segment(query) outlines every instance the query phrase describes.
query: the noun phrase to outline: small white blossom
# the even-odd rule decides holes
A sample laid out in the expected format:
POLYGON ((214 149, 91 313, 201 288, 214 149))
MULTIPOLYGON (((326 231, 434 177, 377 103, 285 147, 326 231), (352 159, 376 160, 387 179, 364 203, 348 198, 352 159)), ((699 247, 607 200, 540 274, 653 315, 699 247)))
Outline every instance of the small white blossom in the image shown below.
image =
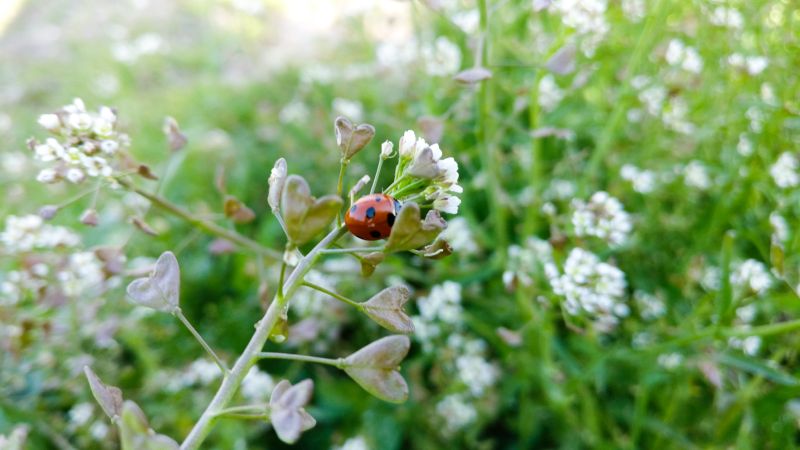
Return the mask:
POLYGON ((539 104, 545 112, 552 112, 564 98, 564 93, 557 84, 554 78, 551 74, 546 74, 540 81, 538 87, 538 96, 537 96, 539 104))
POLYGON ((469 222, 464 217, 457 217, 447 222, 448 226, 440 235, 441 238, 446 240, 454 251, 459 254, 472 254, 478 252, 478 247, 474 239, 472 232, 469 227, 469 222))
POLYGON ((777 161, 770 167, 769 172, 778 187, 785 189, 794 187, 800 184, 800 174, 798 174, 798 169, 800 165, 796 156, 792 153, 788 152, 784 152, 779 157, 777 161))
POLYGON ((684 359, 682 355, 678 353, 670 353, 666 354, 662 354, 658 356, 657 361, 659 365, 668 370, 673 370, 677 368, 682 364, 684 359))
POLYGON ((434 76, 446 76, 451 75, 460 69, 461 62, 461 50, 455 43, 444 37, 438 37, 431 45, 427 45, 422 48, 422 55, 425 69, 428 74, 434 76))
POLYGON ((712 185, 712 180, 705 165, 698 161, 692 160, 683 170, 684 182, 687 186, 702 190, 708 190, 712 185))
POLYGON ((267 400, 274 387, 274 381, 270 375, 260 370, 255 366, 252 366, 243 380, 241 386, 241 392, 244 397, 251 401, 262 401, 267 400))
POLYGON ((564 308, 569 314, 576 315, 582 312, 592 315, 602 327, 601 331, 610 331, 617 323, 616 313, 620 311, 614 307, 624 301, 626 284, 624 272, 607 263, 601 262, 596 255, 580 248, 574 248, 569 254, 564 265, 563 274, 560 273, 553 263, 546 263, 545 270, 552 288, 555 293, 565 298, 564 308))
POLYGON ((613 245, 619 245, 625 242, 632 228, 632 221, 619 200, 602 190, 593 194, 588 203, 575 199, 572 203, 573 212, 571 220, 577 236, 595 236, 613 245))
POLYGON ((649 170, 642 170, 630 164, 624 164, 621 169, 620 174, 622 178, 630 182, 636 192, 644 194, 652 192, 656 186, 656 174, 649 170))
POLYGON ((730 281, 734 286, 751 291, 758 295, 765 293, 772 286, 772 279, 766 266, 759 261, 751 259, 747 259, 735 267, 730 274, 730 281))
POLYGON ((393 151, 393 147, 394 147, 392 142, 387 140, 381 146, 381 150, 380 154, 381 158, 386 159, 390 158, 392 155, 393 151))
POLYGON ((786 242, 789 238, 790 231, 789 226, 787 220, 783 216, 776 212, 772 212, 769 217, 770 223, 773 229, 774 235, 778 242, 786 242))
POLYGON ((38 119, 38 124, 49 131, 56 131, 61 127, 61 123, 58 115, 54 114, 41 114, 38 119))
POLYGON ((93 406, 89 403, 78 403, 70 409, 68 413, 69 419, 69 425, 71 429, 79 428, 87 424, 91 420, 93 413, 93 406))
POLYGON ((737 9, 721 6, 717 6, 712 12, 709 18, 710 22, 715 25, 735 29, 741 29, 745 23, 742 14, 737 9))
POLYGON ((477 419, 478 414, 473 404, 468 401, 464 395, 458 394, 451 394, 440 401, 436 406, 436 412, 445 422, 446 430, 450 433, 457 432, 473 422, 477 419))

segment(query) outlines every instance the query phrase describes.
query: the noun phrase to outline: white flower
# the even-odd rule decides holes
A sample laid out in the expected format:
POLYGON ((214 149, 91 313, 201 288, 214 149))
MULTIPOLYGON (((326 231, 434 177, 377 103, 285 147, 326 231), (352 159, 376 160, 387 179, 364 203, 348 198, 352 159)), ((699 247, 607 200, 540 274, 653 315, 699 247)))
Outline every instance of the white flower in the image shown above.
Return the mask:
POLYGON ((357 436, 348 439, 340 446, 336 446, 331 450, 370 450, 366 440, 363 436, 357 436))
POLYGON ((302 123, 308 119, 309 111, 306 105, 302 101, 295 99, 284 106, 279 113, 279 119, 281 123, 302 123))
POLYGON ((462 382, 466 385, 473 396, 479 396, 483 394, 487 388, 492 386, 495 382, 499 374, 498 369, 483 357, 479 355, 471 354, 473 355, 463 355, 456 358, 456 364, 458 375, 462 382))
POLYGON ((663 301, 655 295, 642 291, 637 290, 634 294, 634 298, 637 304, 641 316, 646 320, 653 320, 662 317, 666 311, 666 307, 663 301))
POLYGON ((109 431, 109 427, 104 421, 98 420, 93 423, 89 429, 89 433, 95 440, 100 441, 104 440, 107 436, 109 431))
POLYGON ((95 119, 93 127, 93 132, 97 135, 101 137, 108 137, 112 135, 114 130, 112 123, 102 118, 97 118, 99 119, 95 119))
POLYGON ((387 141, 383 142, 381 146, 380 158, 387 159, 391 157, 393 150, 393 144, 392 142, 387 140, 387 141))
POLYGON ((469 403, 463 394, 451 394, 440 401, 436 406, 436 411, 442 419, 444 419, 446 428, 448 432, 452 433, 462 429, 477 419, 477 411, 473 404, 469 403))
POLYGON ((77 113, 73 113, 68 116, 67 122, 72 129, 80 131, 85 131, 89 130, 92 126, 93 121, 91 116, 87 113, 83 112, 79 112, 77 113))
POLYGON ((458 214, 458 208, 461 202, 460 198, 454 196, 446 195, 439 195, 433 202, 433 208, 442 212, 450 214, 458 214))
POLYGON ((65 177, 71 182, 76 184, 82 182, 85 178, 85 173, 81 170, 77 168, 71 168, 67 170, 65 177))
POLYGON ((598 45, 611 28, 605 17, 607 6, 607 0, 553 0, 549 6, 549 10, 559 14, 564 25, 574 29, 581 38, 581 50, 587 56, 592 57, 598 45))
POLYGON ((657 359, 658 364, 668 370, 673 370, 677 368, 682 364, 683 360, 683 355, 677 353, 660 354, 657 359))
POLYGON ((747 259, 736 266, 730 275, 730 281, 734 286, 748 290, 760 295, 766 292, 771 286, 772 280, 766 267, 763 263, 753 259, 747 259))
POLYGON ((669 43, 665 55, 665 59, 670 66, 679 66, 684 70, 694 73, 700 73, 703 67, 703 61, 696 49, 690 46, 686 46, 680 39, 672 39, 669 43))
POLYGON ((769 172, 778 187, 785 189, 797 186, 800 182, 800 174, 798 174, 798 168, 800 164, 794 154, 789 152, 784 152, 779 157, 777 161, 770 167, 769 172))
POLYGON ((46 183, 47 184, 56 182, 58 178, 58 175, 56 171, 52 169, 43 169, 37 174, 36 180, 42 183, 46 183))
POLYGON ((754 76, 759 74, 765 70, 769 66, 769 61, 766 57, 760 56, 748 56, 746 59, 746 69, 749 74, 754 76))
POLYGON ((620 174, 622 178, 632 183, 634 191, 644 194, 652 192, 656 186, 656 177, 655 173, 649 170, 642 170, 630 164, 625 164, 621 169, 620 174))
POLYGON ((752 141, 748 137, 745 133, 741 133, 738 140, 737 147, 737 152, 741 155, 745 157, 750 156, 754 150, 752 141))
POLYGON ((583 311, 596 318, 595 324, 600 326, 600 331, 610 331, 617 323, 617 313, 627 314, 626 310, 615 307, 624 301, 625 290, 626 286, 625 275, 621 270, 609 264, 602 262, 593 254, 580 248, 574 248, 567 257, 562 275, 552 262, 545 265, 545 271, 555 294, 565 297, 564 307, 569 314, 576 315, 583 311))
POLYGON ((700 190, 708 190, 712 185, 712 181, 705 165, 698 161, 691 161, 683 170, 684 178, 684 182, 687 186, 699 189, 700 190))
POLYGON ((773 229, 774 235, 778 242, 785 242, 788 240, 790 232, 789 226, 787 220, 783 216, 776 212, 772 212, 769 217, 770 223, 773 229))
POLYGON ((471 231, 467 220, 461 216, 448 221, 448 226, 440 235, 441 238, 446 240, 454 251, 460 254, 470 254, 478 252, 478 248, 471 231))
POLYGON ((114 140, 103 140, 100 144, 100 148, 104 153, 112 155, 119 149, 119 143, 114 140))
POLYGON ((41 114, 37 120, 38 124, 49 131, 54 131, 58 130, 61 126, 60 120, 57 114, 41 114))
POLYGON ((632 222, 629 215, 623 208, 621 202, 604 191, 600 191, 593 194, 588 203, 576 199, 571 203, 574 210, 571 220, 577 236, 594 236, 606 241, 612 245, 619 245, 625 242, 632 228, 632 222))
POLYGON ((458 324, 461 319, 462 310, 461 303, 461 285, 451 281, 447 281, 443 284, 434 286, 428 296, 419 299, 418 304, 421 316, 425 319, 430 321, 437 320, 453 325, 458 324))
POLYGON ((460 68, 461 62, 461 52, 459 47, 448 39, 444 37, 438 37, 433 44, 423 47, 422 52, 423 60, 425 69, 428 74, 434 76, 445 76, 453 74, 460 68))
POLYGON ((565 96, 563 92, 556 83, 554 77, 550 74, 546 74, 540 81, 538 87, 538 101, 543 110, 547 112, 550 112, 555 109, 565 96))
POLYGON ((241 392, 244 397, 251 401, 265 401, 274 388, 274 381, 270 375, 260 370, 255 366, 252 366, 242 382, 241 388, 241 392))
POLYGON ((341 98, 334 98, 332 105, 334 112, 338 115, 344 116, 349 118, 356 122, 360 122, 363 118, 363 105, 358 101, 341 98))
POLYGON ((11 216, 6 217, 5 228, 0 234, 0 241, 10 253, 25 252, 37 248, 74 247, 80 243, 80 237, 67 228, 46 224, 39 215, 11 216))
POLYGON ((715 25, 736 29, 740 29, 743 27, 744 21, 740 12, 734 8, 729 8, 722 6, 717 6, 712 12, 709 18, 710 22, 715 25))
POLYGON ((417 141, 415 133, 411 130, 407 130, 400 139, 399 144, 399 149, 400 157, 406 159, 410 159, 415 155, 416 149, 416 143, 417 141))
POLYGON ((93 406, 89 403, 78 403, 70 409, 68 413, 70 427, 74 429, 81 427, 88 423, 92 417, 93 411, 93 406))
POLYGON ((646 15, 645 2, 644 0, 622 0, 621 6, 624 14, 626 18, 632 22, 637 23, 641 21, 646 15))

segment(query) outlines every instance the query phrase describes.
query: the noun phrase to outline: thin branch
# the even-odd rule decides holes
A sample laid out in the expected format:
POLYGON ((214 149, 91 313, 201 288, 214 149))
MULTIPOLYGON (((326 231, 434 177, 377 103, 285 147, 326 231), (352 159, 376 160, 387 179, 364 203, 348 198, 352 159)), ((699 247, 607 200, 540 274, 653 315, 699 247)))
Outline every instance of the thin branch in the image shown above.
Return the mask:
POLYGON ((344 365, 344 360, 340 358, 338 359, 326 358, 304 355, 283 353, 271 352, 262 352, 257 355, 258 359, 278 359, 289 360, 321 364, 333 366, 341 369, 344 365))
POLYGON ((149 200, 151 204, 160 208, 211 234, 225 239, 241 246, 257 254, 276 260, 281 259, 281 253, 263 246, 257 242, 246 237, 234 231, 220 226, 215 223, 199 218, 177 205, 158 195, 142 189, 132 184, 130 181, 123 178, 118 178, 117 181, 124 187, 149 200))
POLYGON ((184 325, 212 358, 225 375, 229 373, 227 366, 217 355, 207 342, 203 338, 191 324, 179 308, 175 309, 174 314, 184 325))
POLYGON ((284 284, 284 298, 280 299, 276 297, 271 303, 263 318, 258 322, 256 329, 247 346, 241 354, 227 376, 223 380, 212 400, 181 445, 181 450, 193 450, 199 448, 213 427, 215 415, 224 409, 234 396, 250 368, 255 363, 256 357, 260 352, 280 317, 281 312, 288 304, 289 300, 302 282, 304 277, 313 266, 321 254, 321 250, 327 248, 333 244, 347 232, 346 227, 339 227, 332 231, 311 250, 298 264, 284 284))
POLYGON ((304 287, 305 286, 326 294, 336 299, 355 307, 360 310, 363 308, 361 304, 333 291, 327 289, 323 287, 310 282, 305 281, 302 283, 304 287))

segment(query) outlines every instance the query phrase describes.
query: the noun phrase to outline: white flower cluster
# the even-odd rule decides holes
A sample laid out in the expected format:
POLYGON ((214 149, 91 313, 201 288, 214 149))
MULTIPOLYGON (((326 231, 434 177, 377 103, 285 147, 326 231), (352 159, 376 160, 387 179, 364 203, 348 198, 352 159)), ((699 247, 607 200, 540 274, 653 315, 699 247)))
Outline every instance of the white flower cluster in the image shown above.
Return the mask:
POLYGON ((253 366, 249 370, 242 382, 240 392, 246 399, 252 402, 262 402, 267 400, 275 385, 273 378, 267 373, 262 371, 257 367, 253 366))
POLYGON ((659 297, 653 294, 638 290, 634 292, 634 298, 641 317, 646 320, 653 320, 662 317, 666 311, 666 306, 663 300, 659 297))
POLYGON ((702 191, 708 189, 713 185, 712 180, 707 168, 701 161, 693 160, 682 169, 685 185, 702 191))
POLYGON ((415 328, 415 336, 422 342, 424 351, 429 351, 433 349, 431 340, 438 337, 442 334, 441 324, 458 329, 461 325, 463 311, 461 303, 462 289, 461 285, 452 281, 447 281, 442 284, 433 286, 428 296, 419 298, 417 304, 421 315, 412 317, 415 328))
POLYGON ((421 194, 427 200, 432 202, 434 209, 445 213, 456 214, 461 201, 455 194, 463 193, 463 189, 458 183, 459 177, 458 164, 453 157, 443 158, 442 151, 438 144, 428 144, 423 137, 417 137, 413 131, 409 130, 400 138, 398 147, 400 159, 399 165, 402 171, 401 179, 406 177, 421 179, 430 181, 429 187, 424 188, 421 194))
POLYGON ((559 14, 564 25, 574 29, 581 38, 581 50, 587 56, 593 56, 597 48, 610 30, 610 26, 605 16, 607 5, 607 0, 554 0, 549 6, 549 11, 559 14))
POLYGON ((599 331, 607 332, 616 327, 619 317, 626 317, 629 313, 629 309, 625 301, 626 280, 624 272, 610 264, 601 262, 597 256, 590 252, 580 248, 574 248, 569 254, 561 274, 554 263, 549 263, 544 267, 554 293, 565 298, 564 306, 566 311, 573 316, 584 312, 595 318, 595 325, 599 331))
POLYGON ((718 6, 709 14, 709 21, 714 25, 739 30, 744 26, 744 20, 742 15, 739 10, 731 7, 718 6))
POLYGON ((547 74, 539 81, 537 98, 540 106, 545 112, 550 112, 554 110, 563 99, 565 94, 556 82, 552 74, 547 74))
POLYGON ((65 295, 76 298, 82 294, 94 291, 99 293, 105 280, 105 275, 103 269, 103 263, 99 260, 94 252, 86 251, 73 253, 69 256, 66 268, 58 271, 56 276, 65 295))
POLYGON ((637 23, 641 21, 645 17, 646 13, 646 9, 645 0, 622 0, 621 5, 622 10, 625 17, 632 22, 637 23))
POLYGON ((75 233, 64 227, 44 223, 43 218, 37 215, 15 216, 11 215, 6 218, 4 230, 0 234, 0 242, 8 253, 18 253, 25 252, 35 249, 51 249, 59 247, 74 247, 80 243, 80 237, 75 233))
POLYGON ((772 286, 772 279, 767 268, 762 262, 752 259, 748 259, 735 266, 731 272, 730 277, 731 284, 738 288, 755 293, 757 295, 762 295, 772 286))
POLYGON ((447 241, 454 252, 460 254, 464 255, 477 253, 479 249, 476 243, 472 232, 470 228, 468 220, 462 217, 457 217, 447 222, 448 226, 440 235, 441 238, 447 241))
MULTIPOLYGON (((631 85, 637 92, 637 97, 648 114, 654 117, 658 117, 667 128, 682 134, 689 134, 694 131, 695 127, 686 117, 689 112, 688 106, 683 98, 678 96, 669 97, 667 88, 653 81, 650 77, 639 75, 631 79, 631 85)), ((640 121, 642 116, 642 110, 636 107, 627 113, 629 120, 636 122, 640 121)))
POLYGON ((458 355, 456 358, 455 363, 459 380, 465 385, 472 396, 479 397, 485 393, 487 389, 494 385, 500 373, 498 368, 486 358, 486 352, 487 346, 485 342, 479 339, 465 339, 461 334, 452 334, 448 340, 448 347, 456 351, 458 355))
POLYGON ((758 75, 764 71, 769 65, 769 59, 764 56, 752 55, 746 56, 739 53, 732 53, 727 59, 728 64, 735 69, 746 71, 749 75, 754 76, 758 75))
POLYGON ((422 56, 426 72, 430 75, 435 76, 448 76, 453 74, 459 70, 461 63, 461 50, 457 45, 445 37, 439 36, 432 44, 428 44, 422 47, 422 56))
POLYGON ((436 404, 436 413, 445 420, 445 432, 452 433, 462 429, 476 420, 479 415, 475 406, 470 400, 465 393, 457 393, 446 396, 436 404))
POLYGON ((535 269, 553 261, 553 248, 549 242, 535 237, 531 237, 526 240, 524 246, 513 245, 508 248, 508 263, 502 277, 505 287, 511 291, 517 283, 525 286, 530 286, 534 283, 533 275, 535 269))
POLYGON ((621 167, 620 174, 621 178, 631 183, 635 191, 642 194, 645 194, 653 192, 657 186, 657 176, 653 171, 639 168, 631 164, 626 164, 621 167))
POLYGON ((632 229, 632 222, 630 216, 624 209, 620 201, 606 192, 600 191, 593 194, 588 203, 578 199, 572 201, 573 214, 571 219, 576 236, 596 236, 612 245, 619 245, 624 243, 632 229))
POLYGON ((102 106, 97 114, 88 112, 82 100, 76 98, 73 103, 65 106, 59 112, 40 115, 38 124, 56 137, 49 137, 43 144, 33 140, 30 144, 36 159, 48 163, 53 163, 54 167, 44 168, 37 176, 37 180, 44 183, 53 183, 65 178, 73 183, 80 183, 87 177, 111 177, 115 172, 109 159, 114 158, 122 148, 129 146, 130 141, 127 135, 117 130, 117 114, 110 108, 102 106))
POLYGON ((703 61, 696 49, 694 47, 685 45, 680 39, 672 39, 669 43, 665 55, 665 59, 670 66, 679 67, 686 71, 697 74, 701 72, 703 67, 703 61))
POLYGON ((790 152, 784 152, 779 157, 775 163, 770 167, 769 172, 777 186, 784 189, 796 187, 800 182, 800 175, 798 172, 798 168, 800 168, 800 163, 795 155, 790 152))
POLYGON ((341 446, 332 447, 332 450, 370 450, 369 446, 366 439, 362 436, 356 436, 346 440, 341 446))

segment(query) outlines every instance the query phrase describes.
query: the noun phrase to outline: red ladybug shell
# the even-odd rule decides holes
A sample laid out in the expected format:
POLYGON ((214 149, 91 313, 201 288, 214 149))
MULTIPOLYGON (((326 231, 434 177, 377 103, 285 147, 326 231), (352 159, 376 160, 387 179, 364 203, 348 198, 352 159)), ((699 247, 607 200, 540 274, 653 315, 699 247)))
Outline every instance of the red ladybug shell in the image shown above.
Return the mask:
POLYGON ((345 223, 351 233, 360 239, 371 241, 388 238, 400 208, 400 203, 392 197, 384 194, 370 194, 357 200, 345 214, 345 223))

